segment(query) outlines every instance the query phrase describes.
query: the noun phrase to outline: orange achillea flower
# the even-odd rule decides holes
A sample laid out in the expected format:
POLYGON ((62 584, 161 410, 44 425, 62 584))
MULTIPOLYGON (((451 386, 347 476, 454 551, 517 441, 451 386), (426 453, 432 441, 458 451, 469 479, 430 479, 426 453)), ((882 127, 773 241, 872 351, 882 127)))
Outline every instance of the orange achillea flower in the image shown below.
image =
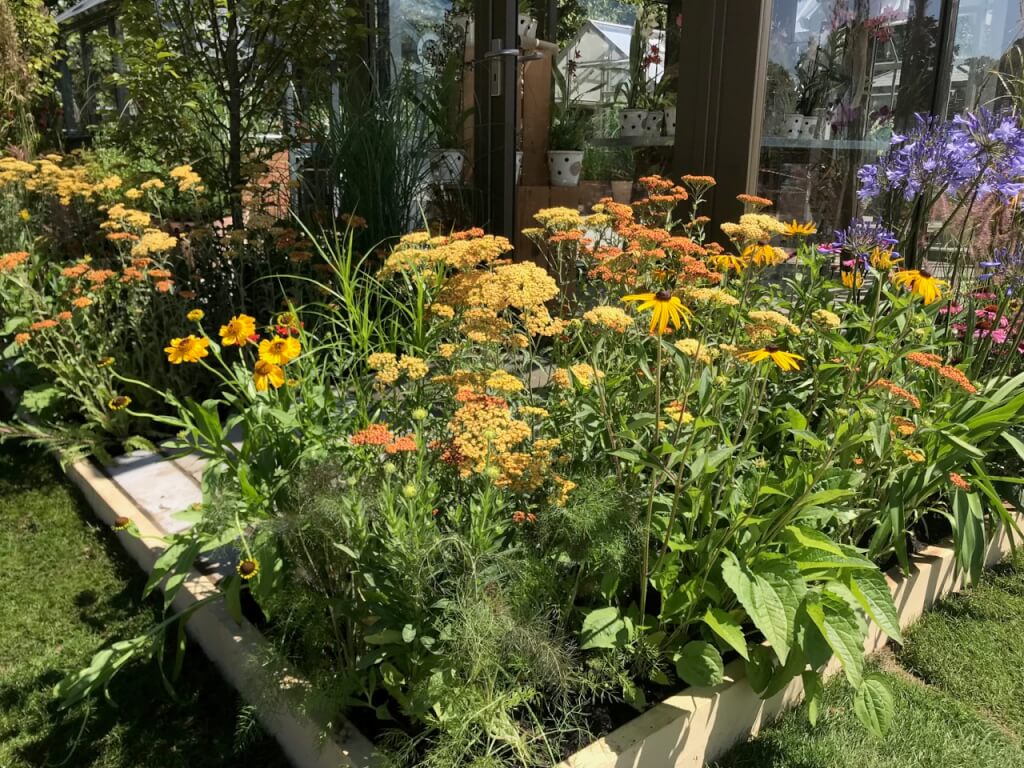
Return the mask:
POLYGON ((892 424, 902 436, 908 436, 913 434, 917 428, 913 421, 901 416, 892 417, 892 424))
POLYGON ((417 449, 417 443, 413 436, 406 435, 398 438, 393 442, 385 446, 386 453, 394 455, 398 453, 409 452, 415 452, 417 449))
POLYGON ((579 230, 569 230, 565 231, 560 231, 556 232, 548 238, 548 241, 553 244, 557 244, 565 242, 581 242, 586 240, 583 232, 579 230))
POLYGON ((172 277, 172 273, 168 270, 164 269, 152 269, 148 271, 148 275, 153 278, 159 280, 168 279, 172 277))
POLYGON ((167 293, 171 291, 174 285, 173 281, 169 280, 162 280, 154 283, 154 288, 158 291, 162 293, 167 293))
POLYGON ((372 423, 363 429, 353 434, 349 439, 350 444, 354 446, 385 446, 394 443, 394 436, 387 423, 372 423))
POLYGON ((143 269, 147 267, 152 263, 152 259, 148 257, 136 257, 132 259, 132 266, 138 269, 143 269))
POLYGON ((894 396, 903 400, 913 408, 918 409, 921 407, 920 400, 910 392, 887 379, 879 379, 869 385, 870 388, 879 388, 884 389, 894 396))
POLYGON ((962 491, 968 492, 972 491, 972 486, 959 474, 955 472, 951 472, 948 477, 951 483, 962 491))
POLYGON ((300 250, 293 250, 288 255, 289 260, 294 263, 304 263, 311 260, 313 258, 313 254, 308 251, 300 250))
POLYGON ((926 460, 925 454, 920 451, 909 449, 903 450, 903 455, 912 462, 917 463, 922 463, 926 460))
POLYGON ((757 209, 770 207, 774 205, 773 200, 758 196, 744 193, 737 195, 736 199, 745 205, 751 206, 757 209))
POLYGON ((66 321, 71 320, 73 316, 71 311, 64 310, 58 313, 56 317, 57 321, 66 321))
POLYGON ((138 269, 134 267, 126 267, 123 271, 120 280, 121 283, 128 283, 141 281, 145 279, 145 275, 138 269))
POLYGON ((31 324, 30 329, 34 331, 44 330, 53 328, 57 326, 58 322, 52 319, 46 319, 38 321, 31 324))
POLYGON ((22 251, 4 254, 0 259, 0 271, 9 273, 29 259, 29 253, 22 251))
POLYGON ((75 308, 83 309, 93 304, 93 300, 88 297, 83 296, 73 299, 71 303, 75 308))
POLYGON ((364 217, 350 213, 346 213, 341 216, 342 221, 351 228, 356 229, 364 229, 368 227, 368 222, 364 217))
POLYGON ((936 373, 957 385, 962 389, 970 394, 974 394, 978 391, 976 386, 972 384, 965 374, 958 369, 952 366, 945 365, 938 368, 936 373))
POLYGON ((31 339, 31 334, 26 332, 16 334, 14 340, 16 345, 21 346, 27 344, 31 339))
POLYGON ((62 269, 61 274, 63 277, 72 278, 76 278, 80 277, 89 271, 89 267, 85 264, 80 263, 73 266, 62 269))
POLYGON ((929 369, 939 369, 942 365, 942 357, 934 353, 916 352, 905 354, 905 358, 910 362, 918 366, 929 369))
POLYGON ((113 242, 124 241, 138 241, 138 236, 132 233, 120 231, 121 232, 111 232, 106 235, 106 239, 113 242))
POLYGON ((662 244, 665 249, 676 252, 682 255, 694 257, 703 257, 707 255, 707 251, 698 243, 688 237, 674 236, 665 240, 662 244))
POLYGON ((231 318, 227 324, 222 326, 219 331, 223 346, 233 346, 244 347, 256 333, 255 318, 245 314, 241 314, 231 318))
POLYGON ((105 269, 100 269, 96 270, 90 269, 85 274, 86 279, 95 285, 101 285, 116 274, 113 270, 105 269))

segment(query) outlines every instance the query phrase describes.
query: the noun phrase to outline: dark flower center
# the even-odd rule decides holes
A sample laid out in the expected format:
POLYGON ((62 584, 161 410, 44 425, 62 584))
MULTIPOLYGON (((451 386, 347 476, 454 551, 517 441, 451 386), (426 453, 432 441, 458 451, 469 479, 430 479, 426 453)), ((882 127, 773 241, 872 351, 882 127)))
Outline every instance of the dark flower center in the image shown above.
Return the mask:
POLYGON ((246 576, 250 575, 254 573, 256 569, 256 563, 251 560, 245 560, 240 564, 239 569, 242 575, 246 576))
POLYGON ((769 353, 775 353, 781 351, 779 347, 773 346, 766 346, 765 351, 769 353))
POLYGON ((923 269, 919 271, 920 277, 928 279, 932 278, 932 274, 928 271, 923 269))
POLYGON ((667 290, 659 290, 655 295, 655 299, 660 302, 668 302, 672 297, 672 293, 667 290))

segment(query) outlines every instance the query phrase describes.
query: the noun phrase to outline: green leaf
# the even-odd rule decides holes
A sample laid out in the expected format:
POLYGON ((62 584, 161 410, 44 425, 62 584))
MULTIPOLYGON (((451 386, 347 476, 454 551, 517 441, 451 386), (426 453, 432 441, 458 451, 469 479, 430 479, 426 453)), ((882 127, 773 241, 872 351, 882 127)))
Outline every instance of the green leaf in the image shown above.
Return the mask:
POLYGON ((750 650, 750 657, 746 665, 746 674, 748 682, 754 692, 759 694, 765 690, 771 680, 774 669, 774 658, 771 650, 763 645, 757 645, 750 650))
POLYGON ((984 525, 984 518, 980 500, 977 494, 956 490, 953 497, 954 545, 959 565, 968 576, 972 584, 979 578, 984 567, 986 540, 984 525))
POLYGON ((804 690, 805 698, 808 708, 808 715, 811 726, 815 726, 820 712, 823 689, 820 675, 814 671, 809 670, 802 673, 802 679, 804 690))
POLYGON ((703 621, 712 631, 717 636, 732 648, 745 659, 749 659, 748 648, 745 636, 740 623, 728 613, 718 608, 709 608, 703 617, 703 621))
POLYGON ((64 399, 64 392, 59 388, 42 385, 24 391, 19 402, 20 407, 32 414, 41 414, 64 399))
POLYGON ((823 533, 819 531, 793 525, 795 526, 789 526, 785 529, 786 533, 800 545, 804 548, 821 550, 827 552, 840 556, 844 554, 842 549, 827 536, 823 533))
POLYGON ((843 668, 850 683, 855 687, 859 687, 863 678, 865 628, 856 613, 840 598, 825 591, 820 595, 809 595, 806 604, 807 613, 829 644, 843 668))
POLYGON ((975 446, 960 438, 946 431, 939 431, 938 434, 943 438, 956 446, 973 458, 984 458, 985 453, 975 446))
POLYGON ((372 645, 398 644, 403 642, 403 637, 402 632, 394 629, 386 629, 379 632, 367 635, 364 638, 365 642, 372 645))
POLYGON ((755 561, 752 567, 740 563, 734 554, 727 552, 722 567, 723 578, 758 629, 763 633, 783 663, 788 657, 796 614, 806 586, 793 564, 781 559, 755 561))
POLYGON ((863 609, 887 636, 899 643, 903 643, 898 614, 887 580, 881 571, 865 571, 847 574, 847 585, 863 609))
POLYGON ((581 649, 608 648, 622 647, 626 641, 626 626, 617 607, 607 607, 591 611, 584 619, 581 631, 581 649))
POLYGON ((676 660, 676 672, 682 680, 691 686, 711 686, 720 684, 724 678, 724 667, 720 653, 709 643, 702 641, 691 641, 684 646, 676 660))
POLYGON ((401 631, 402 640, 406 643, 412 643, 416 636, 416 629, 410 624, 406 624, 401 631))
POLYGON ((892 694, 886 682, 879 674, 869 674, 857 690, 854 699, 854 710, 856 715, 861 722, 870 732, 879 738, 884 738, 890 729, 893 721, 895 706, 892 694))

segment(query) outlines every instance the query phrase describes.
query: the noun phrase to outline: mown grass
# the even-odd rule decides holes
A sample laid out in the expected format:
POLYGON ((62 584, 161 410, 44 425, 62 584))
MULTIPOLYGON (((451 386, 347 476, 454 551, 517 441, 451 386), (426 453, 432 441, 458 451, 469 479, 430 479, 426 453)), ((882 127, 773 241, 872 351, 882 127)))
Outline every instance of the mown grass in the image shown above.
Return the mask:
POLYGON ((945 601, 923 617, 908 633, 906 646, 899 653, 900 663, 915 675, 960 701, 987 715, 1017 736, 1024 739, 1024 642, 1024 553, 1018 553, 1016 557, 986 574, 975 587, 945 601))
POLYGON ((947 695, 899 675, 887 674, 896 702, 894 726, 885 739, 880 740, 869 734, 856 718, 852 709, 852 692, 842 681, 835 681, 826 686, 821 716, 815 728, 810 727, 805 707, 789 712, 756 739, 736 748, 717 764, 718 768, 1004 768, 1024 766, 1024 751, 995 724, 947 695))
POLYGON ((136 664, 123 670, 110 687, 111 702, 99 700, 63 713, 51 694, 52 686, 66 673, 79 669, 100 649, 113 640, 130 636, 146 628, 157 614, 154 603, 139 601, 143 579, 136 565, 128 561, 110 531, 101 528, 73 489, 63 479, 52 460, 41 453, 14 445, 0 449, 0 765, 4 768, 40 768, 45 765, 72 768, 194 768, 241 765, 251 768, 276 768, 288 765, 276 746, 258 727, 247 727, 238 698, 196 648, 190 647, 176 702, 167 695, 153 663, 136 664))

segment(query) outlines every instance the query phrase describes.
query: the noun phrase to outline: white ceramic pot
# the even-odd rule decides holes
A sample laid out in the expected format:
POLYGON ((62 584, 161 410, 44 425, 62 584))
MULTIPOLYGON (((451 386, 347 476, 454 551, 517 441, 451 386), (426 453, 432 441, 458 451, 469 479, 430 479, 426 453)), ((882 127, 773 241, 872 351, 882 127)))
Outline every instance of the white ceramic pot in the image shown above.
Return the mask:
POLYGON ((520 46, 523 50, 531 50, 537 47, 538 39, 537 35, 538 27, 537 19, 521 14, 518 16, 518 30, 520 46))
POLYGON ((665 109, 664 131, 666 136, 674 136, 676 132, 677 106, 670 106, 665 109))
POLYGON ((568 150, 566 151, 549 151, 547 155, 550 181, 551 186, 562 187, 578 187, 582 170, 584 155, 584 151, 568 150))
POLYGON ((647 112, 643 124, 644 135, 648 137, 656 137, 661 136, 665 118, 664 110, 652 110, 647 112))
POLYGON ((515 161, 515 181, 516 185, 519 185, 521 181, 524 153, 523 151, 517 151, 515 161))
POLYGON ((611 183, 611 195, 614 202, 622 204, 628 204, 631 202, 633 182, 625 180, 613 180, 611 183))
POLYGON ((814 138, 817 134, 819 123, 819 118, 815 116, 807 116, 797 113, 787 115, 783 124, 783 134, 786 138, 795 139, 814 138))
POLYGON ((466 159, 465 151, 456 149, 442 149, 434 151, 432 165, 434 180, 441 184, 455 184, 461 181, 466 159))
POLYGON ((619 114, 620 129, 619 134, 622 137, 638 137, 644 135, 644 125, 647 112, 641 109, 622 109, 619 114))

